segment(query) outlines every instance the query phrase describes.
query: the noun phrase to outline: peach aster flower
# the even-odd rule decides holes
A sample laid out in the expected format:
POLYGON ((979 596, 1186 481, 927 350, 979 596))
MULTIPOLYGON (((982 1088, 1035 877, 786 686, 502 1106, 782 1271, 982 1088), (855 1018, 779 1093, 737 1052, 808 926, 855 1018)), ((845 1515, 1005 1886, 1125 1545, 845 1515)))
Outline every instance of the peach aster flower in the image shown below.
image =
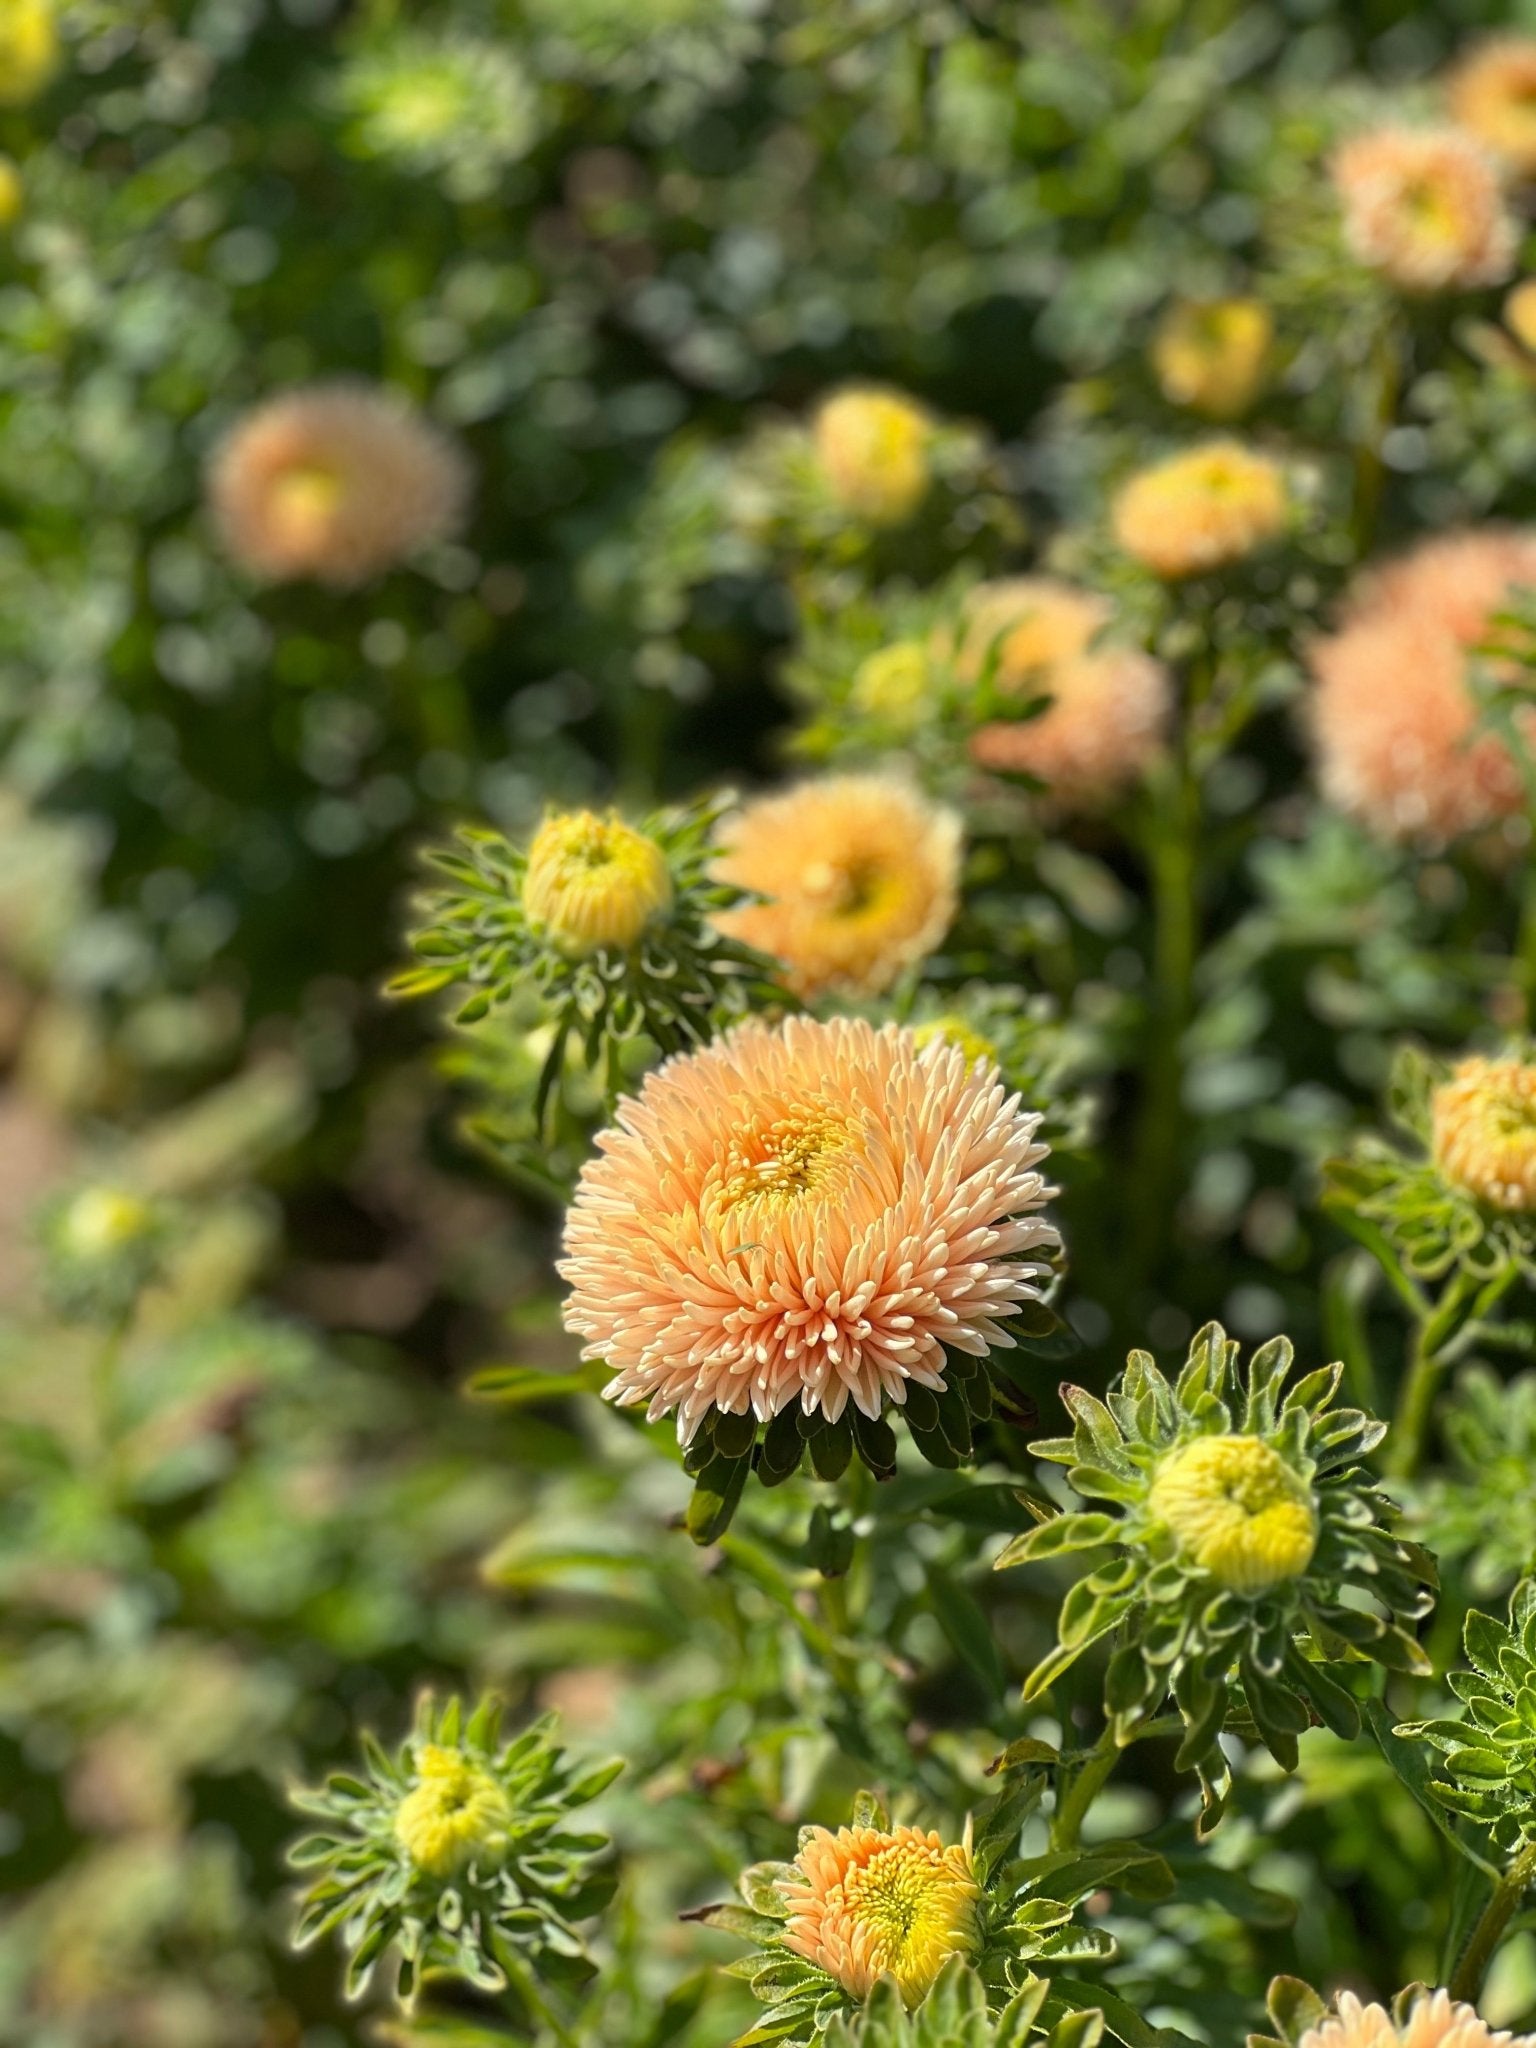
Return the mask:
POLYGON ((929 452, 933 424, 924 409, 899 392, 872 386, 857 386, 837 392, 822 403, 812 421, 812 440, 815 456, 833 496, 850 512, 876 526, 899 525, 911 517, 927 494, 931 479, 929 452))
POLYGON ((213 455, 209 496, 227 548, 245 570, 269 580, 312 578, 339 589, 359 584, 457 527, 468 482, 464 461, 452 442, 384 389, 340 381, 304 387, 264 403, 238 422, 213 455))
POLYGON ((1216 439, 1134 473, 1119 489, 1110 508, 1114 536, 1128 553, 1162 578, 1177 579, 1240 560, 1283 532, 1290 514, 1290 498, 1282 466, 1234 439, 1216 439))
POLYGON ((637 1097, 623 1099, 581 1177, 566 1225, 561 1275, 570 1286, 564 1321, 614 1374, 604 1393, 624 1406, 646 1402, 651 1421, 675 1411, 680 1440, 690 1441, 709 1407, 768 1420, 793 1403, 836 1422, 848 1402, 873 1419, 886 1400, 902 1406, 911 1381, 936 1390, 945 1386, 945 1347, 978 1356, 1014 1342, 1000 1321, 1038 1293, 1058 1233, 1036 1212, 1052 1192, 1038 1170, 1048 1148, 1036 1136, 1040 1119, 1007 1094, 995 1070, 940 1042, 919 1050, 911 1033, 858 1020, 793 1017, 775 1027, 750 1021, 702 1051, 670 1059, 646 1078, 637 1097))
POLYGON ((1335 2012, 1302 2035, 1298 2048, 1531 2048, 1536 2037, 1494 2032, 1469 2004, 1454 2002, 1444 1989, 1417 1996, 1402 2023, 1395 2022, 1389 2012, 1378 2004, 1365 2004, 1350 1991, 1339 1992, 1335 2012))
POLYGON ((1342 206, 1345 241, 1356 259, 1408 292, 1421 293, 1499 283, 1510 275, 1516 248, 1516 227, 1505 205, 1498 170, 1477 139, 1455 128, 1417 129, 1393 126, 1367 131, 1345 142, 1334 154, 1329 169, 1342 206))
POLYGON ((1536 1066, 1514 1058, 1497 1059, 1473 1057, 1459 1063, 1446 1081, 1434 1090, 1431 1105, 1432 1150, 1435 1162, 1444 1177, 1493 1207, 1518 1214, 1536 1210, 1536 1066))
POLYGON ((1235 418, 1251 405, 1265 379, 1274 337, 1273 319, 1267 307, 1256 299, 1239 298, 1206 302, 1180 302, 1170 307, 1157 328, 1150 357, 1161 390, 1170 403, 1190 408, 1217 419, 1235 418))
MULTIPOLYGON (((1367 573, 1346 605, 1341 629, 1311 646, 1308 658, 1316 683, 1310 716, 1322 787, 1331 802, 1360 818, 1384 838, 1438 843, 1485 827, 1524 809, 1524 787, 1516 764, 1500 736, 1478 730, 1478 708, 1467 674, 1472 652, 1487 636, 1492 617, 1517 585, 1536 585, 1536 534, 1489 527, 1448 534, 1423 544, 1387 567, 1367 573)), ((1536 743, 1536 712, 1521 715, 1536 743)))
POLYGON ((770 899, 725 912, 714 919, 719 930, 779 960, 795 993, 806 997, 830 990, 876 994, 933 950, 948 930, 957 909, 962 827, 955 812, 931 804, 904 784, 882 775, 846 775, 808 781, 746 805, 726 823, 716 873, 720 880, 770 899))
POLYGON ((923 1999, 951 1955, 974 1952, 979 1891, 966 1845, 945 1846, 937 1832, 903 1826, 886 1833, 869 1827, 804 1830, 796 1857, 796 1877, 779 1881, 776 1888, 791 1910, 784 1938, 786 1947, 831 1974, 849 1995, 864 2000, 882 1975, 892 1975, 909 2009, 923 1999))
POLYGON ((1453 68, 1448 87, 1449 102, 1455 120, 1522 175, 1536 171, 1536 37, 1512 34, 1492 37, 1480 42, 1453 68))

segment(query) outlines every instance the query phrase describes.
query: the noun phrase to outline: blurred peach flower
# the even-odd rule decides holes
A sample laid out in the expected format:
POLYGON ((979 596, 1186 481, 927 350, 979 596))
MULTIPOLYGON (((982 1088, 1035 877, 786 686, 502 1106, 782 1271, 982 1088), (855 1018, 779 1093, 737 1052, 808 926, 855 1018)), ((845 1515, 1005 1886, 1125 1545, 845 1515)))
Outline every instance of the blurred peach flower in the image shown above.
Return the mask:
POLYGON ((1111 520, 1115 536, 1126 552, 1160 577, 1178 579, 1240 560, 1285 531, 1292 505, 1281 465, 1234 439, 1216 439, 1137 471, 1121 486, 1112 503, 1111 520))
POLYGON ((1409 293, 1424 293, 1498 283, 1510 276, 1516 251, 1516 226, 1506 207, 1498 169, 1478 139, 1456 128, 1416 128, 1388 126, 1361 133, 1342 144, 1331 160, 1330 173, 1342 207, 1345 242, 1354 258, 1409 293))
POLYGON ((1520 174, 1536 172, 1536 36, 1515 34, 1492 36, 1474 45, 1454 68, 1448 82, 1448 99, 1454 119, 1520 174))
POLYGON ((716 873, 721 880, 769 899, 720 914, 717 928, 777 959, 795 993, 807 997, 829 991, 877 994, 939 945, 956 914, 961 850, 961 822, 953 811, 930 803, 904 783, 880 774, 827 776, 748 803, 724 825, 716 873))
MULTIPOLYGON (((1328 799, 1385 838, 1435 844, 1488 826, 1523 809, 1526 795, 1518 767, 1501 736, 1479 729, 1478 705, 1470 684, 1469 664, 1497 612, 1518 585, 1536 585, 1536 533, 1488 527, 1457 532, 1428 541, 1387 566, 1366 573, 1347 600, 1340 630, 1314 643, 1307 657, 1316 685, 1309 712, 1321 784, 1328 799)), ((1535 707, 1520 720, 1536 745, 1535 707)))
POLYGON ((1452 2001, 1447 1991, 1438 1990, 1415 1997, 1403 2022, 1396 2022, 1382 2005, 1364 2003, 1348 1990, 1339 1993, 1335 2012, 1302 2035, 1298 2048, 1532 2048, 1533 2037, 1493 2031, 1470 2005, 1452 2001))
POLYGON ((467 493, 467 472, 463 457, 448 438, 386 390, 359 383, 341 382, 300 387, 257 407, 238 422, 215 452, 210 471, 210 499, 226 545, 237 562, 252 575, 275 581, 310 578, 339 589, 360 584, 457 527, 467 493))

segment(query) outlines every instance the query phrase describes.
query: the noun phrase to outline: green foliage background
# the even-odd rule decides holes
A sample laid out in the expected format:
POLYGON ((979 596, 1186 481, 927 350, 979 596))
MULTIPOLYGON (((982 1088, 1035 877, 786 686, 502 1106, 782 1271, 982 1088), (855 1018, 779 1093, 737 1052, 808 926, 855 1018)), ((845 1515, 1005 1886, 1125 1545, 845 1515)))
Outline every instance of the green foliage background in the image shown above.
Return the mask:
MULTIPOLYGON (((1404 1372, 1402 1309, 1319 1197, 1317 1162, 1371 1124, 1405 1031, 1443 1053, 1529 1025, 1536 972, 1523 866, 1384 849, 1320 806, 1298 734, 1299 650, 1361 558, 1460 521, 1536 511, 1534 385, 1468 343, 1497 294, 1401 310, 1319 238, 1318 166, 1361 110, 1424 109, 1447 57, 1483 28, 1536 25, 1513 6, 1345 0, 767 0, 65 1, 58 76, 0 123, 26 192, 0 253, 0 1025, 11 1241, 48 1189, 128 1172, 173 1206, 174 1256, 110 1366, 116 1447, 100 1443, 101 1339, 56 1315, 19 1252, 0 1275, 0 2041, 30 2048, 310 2048, 484 2035, 374 2032, 386 2008, 345 2006, 333 1954, 292 1955, 283 1784, 349 1756, 360 1724, 398 1736, 420 1685, 499 1688, 515 1711, 561 1707, 569 1742, 630 1759, 601 1810, 625 1857, 582 2039, 650 2048, 725 2042, 752 2014, 721 1935, 676 1921, 868 1784, 956 1829, 997 1750, 1042 1728, 1017 1683, 1048 1649, 1066 1567, 990 1578, 1035 1435, 1060 1429, 1054 1359, 962 1476, 904 1457, 898 1478, 758 1496, 704 1558, 676 1527, 689 1487, 665 1444, 573 1382, 550 1269, 558 1210, 465 1141, 427 1013, 385 1005, 421 844, 468 815, 523 838, 550 801, 652 805, 780 773, 797 713, 782 664, 816 627, 835 639, 887 580, 1030 562, 1059 537, 1170 653, 1217 644, 1244 674, 1244 729, 1199 759, 1198 954, 1171 1009, 1157 880, 1167 818, 1145 806, 1041 840, 1004 826, 975 833, 964 916, 929 977, 942 996, 978 978, 1052 997, 1095 1128, 1060 1157, 1074 1378, 1101 1390, 1134 1342, 1174 1361, 1210 1315, 1251 1341, 1288 1329, 1308 1366, 1342 1355, 1353 1399, 1390 1413, 1404 1372), (207 454, 240 412, 280 386, 340 373, 398 385, 464 444, 477 479, 465 535, 356 593, 252 585, 223 557, 201 498, 207 454), (1149 375, 1145 346, 1167 298, 1250 288, 1277 306, 1283 369, 1250 427, 1304 461, 1312 512, 1281 565, 1179 606, 1115 561, 1102 516, 1107 484, 1192 433, 1149 375), (850 375, 887 380, 982 430, 973 528, 922 535, 911 557, 820 560, 724 516, 733 450, 850 375), (398 98, 438 68, 445 97, 400 126, 398 98), (1376 416, 1383 345, 1397 367, 1389 424, 1376 416)), ((1178 1883, 1167 1897, 1103 1896, 1126 2007, 1212 2044, 1240 2036, 1275 1969, 1388 1993, 1439 1968, 1483 1873, 1454 1847, 1393 1717, 1450 1712, 1444 1684, 1397 1681, 1369 1701, 1376 1742, 1309 1734, 1294 1779, 1250 1745, 1215 1844, 1196 1851, 1193 1790, 1151 1740, 1102 1800, 1101 1827, 1162 1851, 1178 1883)), ((1409 1514, 1449 1579, 1426 1645, 1443 1673, 1469 1597, 1493 1605, 1530 1566, 1535 1437, 1524 1326, 1488 1343, 1409 1514)), ((492 1096, 528 1090, 524 1017, 448 1057, 492 1096)), ((1516 1931, 1486 2009, 1511 2024, 1536 2012, 1536 1942, 1516 1931)), ((1100 1677, 1092 1658, 1052 1695, 1051 1739, 1090 1740, 1100 1677)), ((585 1138, 566 1128, 550 1148, 558 1180, 585 1138)))

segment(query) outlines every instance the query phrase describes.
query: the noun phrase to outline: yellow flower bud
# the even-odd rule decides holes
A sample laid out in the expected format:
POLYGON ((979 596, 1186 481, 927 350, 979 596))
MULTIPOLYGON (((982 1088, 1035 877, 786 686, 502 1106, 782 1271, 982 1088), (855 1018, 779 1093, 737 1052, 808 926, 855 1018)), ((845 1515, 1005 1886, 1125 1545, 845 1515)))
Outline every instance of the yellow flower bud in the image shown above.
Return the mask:
POLYGON ((15 106, 28 104, 47 86, 58 67, 60 51, 53 0, 0 0, 0 104, 15 106))
POLYGON ((1261 388, 1268 367, 1273 338, 1273 320, 1267 308, 1258 300, 1241 298, 1206 303, 1184 302, 1171 307, 1158 328, 1152 347, 1152 364, 1160 387, 1168 401, 1218 419, 1233 419, 1248 409, 1261 388))
POLYGON ((1238 561, 1284 531, 1291 510, 1285 475, 1279 464, 1233 440, 1215 440, 1132 474, 1116 496, 1111 510, 1115 536, 1127 552, 1161 577, 1175 579, 1238 561))
POLYGON ((505 1856, 511 1809, 506 1794, 489 1772, 459 1751, 425 1743, 415 1752, 416 1786, 402 1801, 395 1819, 395 1836, 417 1868, 429 1876, 447 1878, 475 1862, 493 1866, 505 1856))
POLYGON ((531 924, 567 955, 579 958, 603 948, 624 950, 634 945, 649 924, 672 905, 673 885, 665 854, 657 842, 623 823, 617 816, 585 811, 553 814, 544 821, 530 846, 522 893, 523 908, 531 924))
POLYGON ((1448 1081, 1435 1090, 1431 1104, 1433 1157, 1443 1176, 1494 1208, 1524 1214, 1536 1209, 1536 1066, 1515 1059, 1495 1060, 1472 1058, 1459 1063, 1448 1081))
POLYGON ((92 1186, 77 1195, 64 1213, 59 1230, 59 1247, 71 1257, 84 1261, 109 1257, 144 1236, 153 1223, 153 1209, 142 1197, 106 1186, 92 1186))
POLYGON ((913 1037, 920 1051, 937 1042, 959 1048, 971 1065, 979 1058, 997 1064, 997 1050, 993 1043, 969 1024, 962 1016, 946 1014, 914 1027, 913 1037))
POLYGON ((1199 1437, 1172 1450, 1156 1467, 1148 1497, 1148 1513, 1169 1532, 1180 1555, 1208 1572, 1219 1585, 1237 1593, 1255 1594, 1303 1572, 1312 1558, 1318 1535, 1316 1510, 1310 1490, 1275 1448, 1253 1435, 1227 1434, 1199 1437))
POLYGON ((847 511, 875 526, 898 526, 915 514, 931 483, 929 450, 933 427, 925 411, 902 394, 873 387, 855 387, 837 393, 824 402, 815 416, 812 433, 815 454, 830 492, 847 511))
POLYGON ((915 723, 932 685, 932 663, 928 652, 919 640, 901 640, 866 657, 855 673, 850 695, 856 709, 904 726, 915 723))

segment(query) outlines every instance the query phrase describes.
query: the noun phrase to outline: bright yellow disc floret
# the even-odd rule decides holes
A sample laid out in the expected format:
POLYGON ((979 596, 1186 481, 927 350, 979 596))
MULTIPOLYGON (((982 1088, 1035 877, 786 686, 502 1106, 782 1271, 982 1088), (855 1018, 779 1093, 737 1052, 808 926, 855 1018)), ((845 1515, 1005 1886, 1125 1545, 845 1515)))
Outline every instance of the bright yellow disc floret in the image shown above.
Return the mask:
POLYGON ((417 1869, 432 1877, 450 1877, 474 1862, 493 1866, 504 1857, 511 1810, 506 1794, 489 1772, 458 1750, 425 1743, 415 1753, 417 1784, 401 1803, 395 1818, 395 1835, 417 1869))
POLYGON ((665 854, 658 843, 612 815, 603 818, 590 811, 554 814, 545 820, 531 844, 522 893, 523 908, 532 925, 568 956, 581 957, 603 948, 623 950, 633 946, 653 919, 671 907, 673 884, 665 854))

